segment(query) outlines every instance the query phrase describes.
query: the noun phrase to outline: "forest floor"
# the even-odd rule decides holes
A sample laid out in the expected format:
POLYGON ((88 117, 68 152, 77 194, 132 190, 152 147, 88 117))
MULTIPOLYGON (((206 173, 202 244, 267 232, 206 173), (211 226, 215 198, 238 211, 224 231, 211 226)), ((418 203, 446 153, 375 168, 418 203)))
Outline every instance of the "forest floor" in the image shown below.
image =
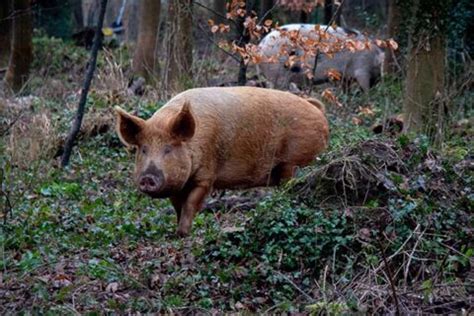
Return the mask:
MULTIPOLYGON (((180 239, 175 236, 176 218, 167 200, 150 200, 138 193, 131 179, 135 155, 123 147, 114 132, 113 106, 118 105, 147 118, 163 103, 151 87, 143 96, 127 95, 129 60, 126 48, 100 54, 97 74, 89 98, 89 108, 70 166, 64 170, 58 167, 58 157, 76 107, 87 56, 86 51, 57 40, 35 38, 35 64, 31 81, 22 97, 0 99, 1 202, 0 259, 0 314, 23 312, 73 314, 89 312, 150 312, 215 314, 223 311, 268 313, 291 312, 339 314, 352 312, 371 313, 472 313, 474 296, 473 199, 473 128, 467 104, 474 100, 471 94, 455 100, 462 109, 441 146, 433 148, 425 137, 396 134, 374 135, 371 125, 401 110, 402 82, 388 78, 366 95, 356 92, 338 95, 342 106, 328 105, 331 134, 329 149, 310 166, 299 171, 299 176, 280 188, 220 192, 209 199, 206 208, 196 217, 191 237, 180 239)), ((201 71, 223 77, 226 71, 218 62, 211 63, 201 71)))

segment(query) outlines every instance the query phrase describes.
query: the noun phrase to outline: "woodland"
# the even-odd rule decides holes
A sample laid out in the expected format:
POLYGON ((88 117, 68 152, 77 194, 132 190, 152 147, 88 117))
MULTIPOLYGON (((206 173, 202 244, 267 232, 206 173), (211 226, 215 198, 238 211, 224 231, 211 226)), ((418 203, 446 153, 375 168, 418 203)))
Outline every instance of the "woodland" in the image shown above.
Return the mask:
MULTIPOLYGON (((444 314, 471 315, 474 311, 474 194, 472 183, 474 172, 474 2, 467 0, 34 0, 0 0, 0 314, 133 314, 152 313, 186 315, 257 314, 325 315, 359 314, 422 315, 444 314), (134 175, 147 148, 124 136, 124 129, 139 136, 147 119, 169 107, 164 105, 177 94, 204 91, 195 88, 217 87, 208 93, 213 105, 224 99, 224 92, 244 86, 269 97, 256 105, 281 102, 275 95, 315 105, 330 128, 327 140, 310 162, 291 169, 292 177, 277 179, 273 185, 251 185, 235 188, 213 185, 199 207, 190 206, 192 193, 183 201, 148 197, 157 175, 169 182, 169 170, 136 180, 134 175), (181 229, 188 210, 193 210, 192 228, 181 229)), ((234 109, 221 113, 216 123, 224 132, 233 128, 243 134, 255 117, 227 124, 226 117, 245 110, 234 109)), ((193 122, 191 134, 173 127, 169 135, 181 136, 174 146, 186 148, 202 126, 193 122)), ((263 123, 247 140, 249 144, 269 136, 263 123)), ((177 116, 198 115, 197 105, 192 103, 177 116)), ((193 170, 180 188, 183 192, 195 182, 193 170)), ((256 156, 254 177, 266 162, 256 156)), ((255 151, 251 145, 240 149, 243 158, 255 151)), ((173 161, 172 172, 183 169, 180 158, 173 161)), ((201 156, 200 167, 218 158, 201 156)), ((239 101, 243 106, 255 92, 251 92, 239 101)), ((214 147, 212 138, 198 148, 214 147)), ((281 171, 276 164, 268 178, 281 171)), ((234 176, 237 182, 241 176, 236 167, 234 176)), ((230 153, 236 143, 229 140, 230 153)))

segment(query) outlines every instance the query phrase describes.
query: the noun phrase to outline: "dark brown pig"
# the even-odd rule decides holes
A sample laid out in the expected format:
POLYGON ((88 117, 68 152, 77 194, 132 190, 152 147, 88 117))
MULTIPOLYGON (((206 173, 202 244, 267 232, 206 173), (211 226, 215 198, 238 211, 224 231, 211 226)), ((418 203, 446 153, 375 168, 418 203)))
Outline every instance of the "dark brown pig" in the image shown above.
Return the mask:
POLYGON ((314 99, 306 100, 287 92, 251 87, 223 87, 219 88, 201 88, 189 90, 177 95, 147 120, 136 117, 117 107, 117 132, 124 145, 137 147, 136 165, 134 178, 140 190, 154 198, 170 198, 178 219, 178 234, 182 236, 189 234, 194 216, 200 210, 207 195, 214 189, 232 189, 276 185, 292 177, 295 167, 307 165, 327 147, 329 132, 328 123, 324 115, 322 103, 314 99))

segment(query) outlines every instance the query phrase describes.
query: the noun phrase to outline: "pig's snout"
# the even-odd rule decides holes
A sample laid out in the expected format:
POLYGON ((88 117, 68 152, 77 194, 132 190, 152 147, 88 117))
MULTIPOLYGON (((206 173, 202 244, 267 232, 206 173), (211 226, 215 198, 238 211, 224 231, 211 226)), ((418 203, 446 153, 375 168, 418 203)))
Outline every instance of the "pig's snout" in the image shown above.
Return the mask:
POLYGON ((154 170, 151 172, 144 172, 140 177, 138 181, 139 189, 142 192, 153 196, 160 192, 164 183, 164 177, 162 171, 158 170, 154 170))
POLYGON ((139 187, 140 185, 140 190, 144 192, 154 192, 158 190, 159 188, 161 180, 160 178, 154 175, 145 175, 140 178, 139 187))

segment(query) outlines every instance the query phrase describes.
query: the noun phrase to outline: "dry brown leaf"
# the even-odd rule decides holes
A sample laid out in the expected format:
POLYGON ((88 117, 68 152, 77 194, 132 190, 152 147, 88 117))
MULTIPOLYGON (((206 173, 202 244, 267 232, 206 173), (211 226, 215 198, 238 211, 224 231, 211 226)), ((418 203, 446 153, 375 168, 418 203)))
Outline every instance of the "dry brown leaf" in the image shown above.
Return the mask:
POLYGON ((398 44, 394 39, 390 39, 387 41, 388 45, 392 48, 390 49, 397 50, 398 48, 398 44))
POLYGON ((106 292, 111 293, 115 293, 118 289, 119 285, 118 282, 113 282, 109 284, 108 284, 106 288, 106 292))
POLYGON ((362 124, 362 120, 360 118, 356 117, 352 117, 352 123, 356 125, 360 125, 362 124))
POLYGON ((53 287, 56 288, 60 288, 68 286, 72 284, 71 280, 70 279, 67 275, 60 273, 55 276, 53 280, 53 287))
POLYGON ((333 81, 337 81, 341 80, 342 76, 342 75, 338 70, 331 68, 326 73, 329 79, 333 81))
POLYGON ((375 115, 375 114, 371 108, 369 107, 371 106, 363 107, 359 106, 359 114, 365 115, 367 116, 371 116, 375 115))

